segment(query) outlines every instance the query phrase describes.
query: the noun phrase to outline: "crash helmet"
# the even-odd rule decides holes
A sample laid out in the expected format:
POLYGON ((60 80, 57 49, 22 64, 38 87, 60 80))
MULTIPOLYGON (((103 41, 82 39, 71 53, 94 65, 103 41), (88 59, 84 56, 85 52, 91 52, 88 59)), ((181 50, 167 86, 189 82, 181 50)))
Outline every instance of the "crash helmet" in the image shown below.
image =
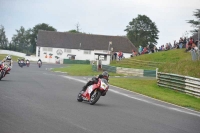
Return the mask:
POLYGON ((9 54, 7 57, 6 55, 6 60, 11 60, 11 56, 9 54))
POLYGON ((107 71, 106 72, 105 70, 102 74, 103 78, 107 79, 108 81, 109 75, 107 71))

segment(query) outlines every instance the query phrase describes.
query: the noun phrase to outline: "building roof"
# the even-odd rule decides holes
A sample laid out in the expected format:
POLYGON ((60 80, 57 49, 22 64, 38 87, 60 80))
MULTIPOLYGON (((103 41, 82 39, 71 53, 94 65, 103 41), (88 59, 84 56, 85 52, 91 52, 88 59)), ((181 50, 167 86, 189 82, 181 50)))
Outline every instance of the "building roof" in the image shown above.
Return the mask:
POLYGON ((131 42, 128 38, 121 36, 114 36, 98 35, 88 34, 76 33, 64 32, 48 31, 40 30, 38 31, 37 46, 46 47, 60 48, 73 49, 93 50, 107 50, 113 48, 113 52, 114 50, 116 52, 121 51, 125 53, 132 53, 133 48, 136 52, 137 50, 137 49, 131 42), (111 44, 109 48, 109 42, 112 42, 112 46, 111 44))

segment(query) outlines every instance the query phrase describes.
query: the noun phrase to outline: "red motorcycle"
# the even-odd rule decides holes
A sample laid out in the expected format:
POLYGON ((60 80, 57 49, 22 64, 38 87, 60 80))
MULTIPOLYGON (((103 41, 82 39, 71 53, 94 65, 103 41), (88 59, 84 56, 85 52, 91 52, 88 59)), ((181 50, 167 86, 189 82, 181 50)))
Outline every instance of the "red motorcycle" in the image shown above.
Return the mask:
POLYGON ((9 66, 8 66, 3 63, 1 64, 0 65, 0 81, 4 76, 5 78, 5 76, 7 73, 8 72, 11 70, 9 66))
POLYGON ((28 61, 26 61, 26 66, 29 67, 30 66, 30 62, 28 61))
POLYGON ((97 84, 94 84, 87 87, 86 91, 82 94, 81 92, 78 94, 77 101, 82 102, 82 101, 86 101, 89 102, 90 105, 93 105, 99 100, 100 96, 105 96, 107 91, 108 91, 109 85, 107 80, 103 78, 99 79, 97 84))
POLYGON ((0 63, 0 80, 4 77, 5 73, 4 66, 3 62, 1 65, 0 63))

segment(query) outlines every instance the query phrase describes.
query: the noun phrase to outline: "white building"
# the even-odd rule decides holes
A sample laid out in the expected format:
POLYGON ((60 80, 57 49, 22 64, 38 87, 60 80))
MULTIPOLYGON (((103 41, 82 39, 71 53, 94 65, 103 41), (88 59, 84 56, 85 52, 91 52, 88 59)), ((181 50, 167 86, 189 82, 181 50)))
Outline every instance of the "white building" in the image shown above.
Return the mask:
POLYGON ((63 32, 47 31, 39 30, 38 34, 36 50, 36 56, 41 59, 45 62, 55 63, 58 59, 57 58, 58 56, 62 64, 63 59, 67 59, 72 58, 75 60, 88 60, 93 61, 98 60, 96 59, 102 60, 102 64, 108 65, 114 52, 122 51, 125 58, 129 58, 131 55, 133 50, 137 51, 137 50, 133 44, 132 44, 128 38, 120 36, 111 36, 99 35, 85 34, 77 33, 63 32))

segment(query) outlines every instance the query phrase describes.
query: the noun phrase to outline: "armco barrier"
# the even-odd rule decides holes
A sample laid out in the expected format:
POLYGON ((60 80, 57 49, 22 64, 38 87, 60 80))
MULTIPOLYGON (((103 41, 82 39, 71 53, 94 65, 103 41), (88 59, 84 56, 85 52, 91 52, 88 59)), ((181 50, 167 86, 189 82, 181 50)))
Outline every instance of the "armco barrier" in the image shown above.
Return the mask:
POLYGON ((116 73, 116 67, 115 66, 103 65, 102 64, 102 69, 107 71, 110 72, 116 73))
POLYGON ((156 68, 159 67, 157 66, 163 63, 161 62, 153 62, 149 61, 137 60, 133 58, 132 57, 129 61, 125 62, 120 62, 120 61, 116 63, 120 64, 121 63, 127 65, 131 64, 132 65, 140 67, 156 68))
POLYGON ((161 86, 173 89, 184 92, 188 94, 193 95, 200 97, 200 79, 198 78, 196 78, 185 76, 174 74, 158 72, 157 75, 157 82, 158 86, 161 86))
POLYGON ((63 62, 63 64, 90 64, 90 61, 88 60, 74 60, 68 59, 64 59, 63 62))
POLYGON ((117 69, 116 73, 128 75, 135 76, 143 77, 144 70, 143 69, 139 69, 127 68, 117 67, 117 69))
MULTIPOLYGON (((106 71, 115 73, 122 74, 130 76, 146 77, 156 77, 156 70, 147 70, 139 69, 129 68, 117 67, 106 65, 102 65, 102 69, 100 70, 104 70, 106 71)), ((93 71, 97 71, 97 65, 92 65, 92 69, 93 71)))

